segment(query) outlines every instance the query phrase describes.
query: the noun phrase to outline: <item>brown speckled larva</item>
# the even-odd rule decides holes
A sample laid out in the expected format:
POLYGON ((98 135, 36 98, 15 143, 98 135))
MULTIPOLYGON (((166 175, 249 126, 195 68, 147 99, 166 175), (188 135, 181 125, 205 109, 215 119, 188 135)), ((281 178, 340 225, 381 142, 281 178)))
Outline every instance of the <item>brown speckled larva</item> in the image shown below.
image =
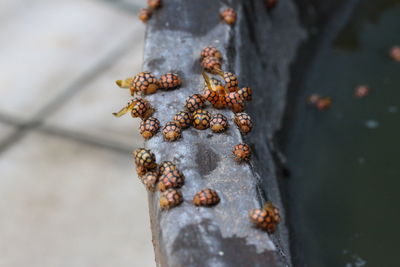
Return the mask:
POLYGON ((155 135, 158 131, 160 126, 160 124, 159 120, 153 117, 149 117, 148 119, 144 120, 141 121, 139 128, 140 134, 146 139, 148 139, 155 135))
POLYGON ((160 83, 160 88, 166 90, 172 90, 177 88, 181 86, 181 81, 180 77, 176 74, 172 73, 168 73, 161 76, 159 81, 160 83))
POLYGON ((139 178, 141 179, 141 178, 145 173, 146 175, 147 169, 145 167, 138 165, 137 164, 136 169, 137 173, 139 178))
POLYGON ((153 9, 157 9, 161 7, 161 0, 147 0, 148 6, 153 9))
POLYGON ((140 20, 144 23, 146 23, 150 18, 152 14, 151 10, 147 8, 142 8, 138 13, 138 15, 137 15, 140 20))
POLYGON ((356 87, 354 91, 354 97, 357 98, 361 98, 365 97, 369 95, 370 91, 371 90, 369 86, 365 85, 360 85, 356 87))
POLYGON ((157 167, 155 155, 149 150, 144 148, 137 148, 133 153, 136 165, 138 166, 142 166, 147 169, 152 169, 157 167))
POLYGON ((251 153, 250 147, 249 145, 244 143, 240 143, 233 148, 233 151, 232 151, 235 157, 235 160, 239 162, 243 161, 247 161, 250 159, 251 153))
POLYGON ((220 97, 219 93, 216 91, 220 89, 221 86, 223 88, 222 84, 218 79, 212 78, 210 80, 211 89, 208 85, 207 82, 205 82, 204 91, 203 95, 206 100, 210 102, 213 106, 218 104, 220 97))
POLYGON ((262 229, 267 231, 269 233, 274 233, 276 229, 277 224, 280 222, 280 218, 279 209, 272 204, 273 203, 268 202, 264 207, 263 209, 254 209, 250 211, 249 216, 250 220, 258 227, 262 229))
POLYGON ((197 193, 195 195, 193 199, 193 204, 197 206, 211 206, 215 205, 219 203, 220 199, 216 191, 212 189, 206 188, 208 189, 204 189, 197 193))
POLYGON ((205 96, 209 102, 213 105, 213 107, 218 109, 226 107, 226 102, 225 97, 226 93, 225 88, 218 80, 214 79, 210 79, 208 75, 207 74, 203 72, 202 74, 204 78, 206 85, 207 89, 205 91, 205 96))
POLYGON ((213 132, 220 133, 226 131, 229 125, 228 124, 228 119, 222 114, 219 113, 212 116, 210 122, 210 127, 213 132))
POLYGON ((140 178, 142 182, 149 191, 154 192, 155 190, 156 185, 158 181, 158 173, 156 172, 148 172, 140 178))
POLYGON ((213 106, 218 104, 220 97, 218 93, 209 89, 206 89, 203 96, 204 96, 205 99, 210 102, 213 106))
POLYGON ((230 92, 236 92, 239 90, 238 85, 238 79, 236 75, 230 72, 223 72, 223 75, 222 75, 225 82, 225 88, 230 92))
POLYGON ((178 122, 181 128, 184 129, 189 128, 192 124, 192 115, 190 112, 186 111, 181 111, 177 113, 176 113, 173 119, 173 120, 178 122))
POLYGON ((144 119, 146 119, 151 116, 154 112, 154 110, 150 104, 146 99, 140 98, 135 98, 135 102, 136 102, 131 111, 131 116, 135 118, 138 117, 144 119))
POLYGON ((164 173, 160 176, 158 186, 159 190, 162 192, 170 188, 179 188, 183 186, 185 181, 185 178, 183 174, 177 169, 176 169, 164 173))
POLYGON ((394 46, 390 49, 389 53, 390 57, 395 61, 400 62, 400 46, 394 46))
POLYGON ((151 116, 154 112, 154 110, 150 104, 147 100, 139 97, 135 97, 137 98, 132 99, 126 106, 119 111, 111 114, 117 117, 121 117, 129 111, 131 111, 131 116, 135 118, 140 117, 138 118, 145 119, 146 119, 151 116))
POLYGON ((174 121, 169 121, 171 122, 167 122, 163 128, 163 133, 165 140, 169 141, 173 141, 177 140, 181 138, 181 128, 178 122, 174 121))
POLYGON ((176 166, 173 162, 169 161, 166 161, 162 162, 159 166, 159 170, 160 174, 164 174, 170 171, 178 169, 177 168, 176 166))
POLYGON ((323 98, 319 98, 316 102, 315 105, 318 110, 322 111, 326 110, 330 108, 332 104, 332 98, 328 97, 321 97, 323 98))
POLYGON ((235 23, 236 21, 236 15, 237 17, 235 10, 231 8, 227 8, 220 13, 221 17, 227 24, 231 25, 235 23))
POLYGON ((210 57, 205 57, 201 62, 201 66, 203 67, 205 71, 215 74, 221 71, 221 62, 218 58, 209 56, 210 57))
POLYGON ((241 98, 245 101, 251 101, 252 99, 252 89, 249 87, 245 87, 241 89, 240 88, 238 92, 241 98))
POLYGON ((189 112, 193 112, 196 110, 203 108, 205 105, 205 100, 203 96, 199 94, 195 94, 190 96, 186 99, 185 107, 189 112))
POLYGON ((202 50, 200 55, 201 59, 204 59, 206 57, 214 57, 218 59, 220 62, 222 59, 222 55, 221 53, 216 47, 212 46, 207 46, 202 50))
POLYGON ((227 106, 232 107, 236 104, 241 104, 243 103, 243 99, 241 97, 238 92, 231 92, 225 96, 225 101, 227 104, 227 106))
POLYGON ((202 130, 209 128, 210 124, 210 114, 208 111, 200 109, 197 109, 193 114, 193 127, 197 129, 202 130))
POLYGON ((168 189, 160 194, 160 200, 159 198, 160 207, 163 209, 168 209, 176 206, 182 203, 183 201, 183 197, 181 191, 178 189, 168 189))
POLYGON ((234 122, 235 122, 239 129, 242 134, 246 134, 250 132, 252 129, 253 123, 250 116, 246 113, 242 112, 235 114, 234 122))
POLYGON ((144 95, 152 94, 156 92, 159 87, 159 82, 158 80, 152 73, 148 72, 142 72, 138 74, 133 78, 133 83, 131 89, 131 93, 138 93, 144 95))

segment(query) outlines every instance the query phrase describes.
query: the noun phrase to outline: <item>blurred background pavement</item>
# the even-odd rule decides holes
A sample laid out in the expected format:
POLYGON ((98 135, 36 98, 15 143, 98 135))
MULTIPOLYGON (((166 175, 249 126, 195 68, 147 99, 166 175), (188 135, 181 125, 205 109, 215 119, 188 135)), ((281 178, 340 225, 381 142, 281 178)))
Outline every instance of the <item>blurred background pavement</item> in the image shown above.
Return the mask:
POLYGON ((144 266, 155 266, 151 240, 146 191, 136 176, 130 152, 142 144, 137 128, 139 123, 128 115, 117 120, 110 114, 125 105, 130 98, 128 91, 120 89, 113 83, 117 79, 126 77, 141 71, 144 30, 144 26, 136 17, 137 10, 146 5, 146 0, 1 0, 0 5, 0 193, 0 267, 36 267, 144 266))

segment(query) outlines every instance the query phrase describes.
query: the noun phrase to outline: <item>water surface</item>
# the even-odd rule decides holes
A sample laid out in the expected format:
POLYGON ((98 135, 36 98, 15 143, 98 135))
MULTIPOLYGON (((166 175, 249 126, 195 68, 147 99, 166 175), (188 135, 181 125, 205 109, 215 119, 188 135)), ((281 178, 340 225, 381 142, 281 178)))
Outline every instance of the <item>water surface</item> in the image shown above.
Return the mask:
POLYGON ((285 148, 290 174, 287 181, 291 219, 293 223, 295 242, 302 256, 303 265, 315 267, 330 266, 334 267, 373 266, 383 267, 400 266, 398 256, 400 245, 400 116, 400 65, 389 58, 388 51, 392 45, 400 44, 400 1, 387 1, 372 0, 360 2, 350 20, 334 39, 329 47, 320 53, 314 62, 297 98, 295 114, 289 122, 292 126, 288 134, 285 148), (331 110, 322 112, 304 104, 306 96, 312 93, 317 93, 332 97, 334 101, 331 110), (359 84, 369 85, 372 89, 371 94, 363 99, 354 99, 352 90, 359 84))

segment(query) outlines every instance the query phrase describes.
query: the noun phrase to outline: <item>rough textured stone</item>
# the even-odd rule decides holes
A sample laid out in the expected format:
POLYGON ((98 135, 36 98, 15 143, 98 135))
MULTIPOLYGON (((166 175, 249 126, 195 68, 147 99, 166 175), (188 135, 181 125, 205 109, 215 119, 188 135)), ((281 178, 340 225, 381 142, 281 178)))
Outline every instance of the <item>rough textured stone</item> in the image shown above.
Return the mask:
MULTIPOLYGON (((244 140, 232 122, 230 129, 225 134, 214 134, 210 130, 200 131, 191 128, 183 132, 183 138, 177 142, 167 144, 159 134, 145 144, 154 152, 159 162, 166 160, 175 161, 186 177, 186 183, 182 190, 185 201, 182 205, 167 212, 161 212, 158 203, 158 192, 149 196, 153 236, 158 266, 280 266, 291 265, 286 225, 277 179, 276 153, 273 140, 275 132, 280 128, 283 112, 289 76, 289 66, 295 56, 298 47, 305 34, 299 24, 296 7, 292 1, 281 1, 275 10, 268 12, 262 1, 228 1, 229 6, 235 8, 238 14, 236 25, 231 27, 220 21, 219 10, 227 6, 211 0, 194 0, 189 3, 182 0, 174 0, 167 3, 148 23, 143 70, 153 72, 158 75, 171 71, 179 73, 183 80, 183 88, 169 92, 161 92, 147 97, 157 109, 155 116, 163 124, 172 119, 173 115, 183 108, 185 98, 194 93, 202 93, 203 83, 198 57, 202 48, 208 45, 214 45, 222 51, 224 58, 223 69, 238 73, 240 86, 251 86, 254 91, 254 99, 248 113, 254 118, 256 126, 247 141, 251 142, 255 151, 254 159, 250 165, 235 163, 231 155, 232 147, 244 140), (283 220, 275 234, 271 236, 253 227, 248 219, 248 210, 262 206, 266 199, 273 201, 282 210, 283 220), (215 189, 221 197, 221 203, 213 208, 196 208, 190 202, 194 194, 205 187, 215 189)), ((232 120, 233 113, 226 110, 220 112, 232 120)), ((207 107, 210 112, 217 113, 214 109, 207 107)))

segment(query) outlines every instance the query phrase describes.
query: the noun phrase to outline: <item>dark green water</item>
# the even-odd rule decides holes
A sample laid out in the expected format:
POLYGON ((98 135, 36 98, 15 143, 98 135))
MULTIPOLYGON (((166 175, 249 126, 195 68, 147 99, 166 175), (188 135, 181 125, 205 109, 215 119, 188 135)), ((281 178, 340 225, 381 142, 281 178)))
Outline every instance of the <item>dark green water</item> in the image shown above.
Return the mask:
POLYGON ((294 229, 295 242, 304 266, 317 267, 330 266, 334 267, 341 266, 349 267, 370 266, 385 267, 400 266, 400 64, 389 58, 388 51, 392 45, 400 45, 400 1, 375 1, 363 1, 356 9, 347 25, 338 33, 331 45, 320 54, 314 63, 300 93, 285 148, 290 174, 287 181, 291 217, 294 229), (334 101, 331 109, 324 112, 318 111, 304 104, 306 96, 313 92, 332 97, 334 101), (354 99, 353 90, 358 84, 368 84, 372 89, 371 94, 364 99, 354 99), (380 6, 383 2, 387 3, 384 7, 380 6))

